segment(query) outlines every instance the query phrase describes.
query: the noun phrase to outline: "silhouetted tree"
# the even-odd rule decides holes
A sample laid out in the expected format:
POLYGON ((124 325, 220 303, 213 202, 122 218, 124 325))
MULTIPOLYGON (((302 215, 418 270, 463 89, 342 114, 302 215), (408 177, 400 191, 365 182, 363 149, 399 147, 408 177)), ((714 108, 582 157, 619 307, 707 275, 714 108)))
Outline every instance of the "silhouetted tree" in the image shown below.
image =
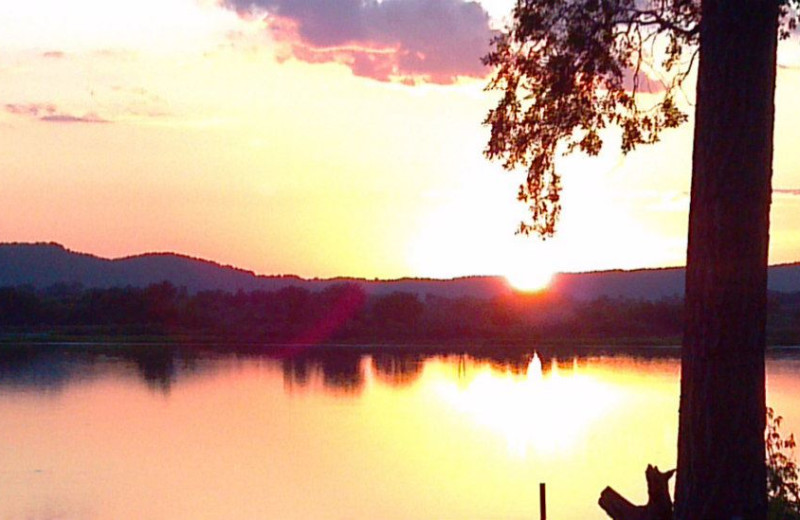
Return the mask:
POLYGON ((416 294, 404 292, 394 292, 390 294, 378 297, 372 306, 372 314, 377 326, 378 330, 390 332, 391 335, 408 337, 418 332, 416 329, 419 321, 424 311, 424 306, 416 294))
POLYGON ((530 207, 531 221, 520 225, 520 232, 553 235, 560 210, 560 182, 555 160, 558 152, 579 150, 595 156, 602 149, 602 129, 617 125, 622 131, 622 152, 658 141, 661 130, 674 127, 686 120, 673 98, 699 56, 698 69, 686 286, 686 310, 683 348, 675 514, 678 519, 764 519, 766 511, 764 435, 766 409, 764 372, 767 254, 772 165, 776 47, 780 14, 794 0, 517 0, 511 27, 495 40, 493 50, 484 60, 496 70, 489 88, 501 91, 501 99, 484 122, 492 128, 486 156, 502 160, 505 169, 524 168, 528 172, 518 197, 530 207), (641 109, 636 94, 645 80, 643 73, 658 59, 671 80, 662 82, 660 100, 650 109, 641 109), (650 59, 646 52, 664 42, 664 55, 650 59))
POLYGON ((40 299, 31 287, 0 287, 0 325, 13 326, 25 326, 36 325, 41 322, 45 314, 40 299))
POLYGON ((283 325, 282 329, 292 336, 299 334, 299 332, 309 327, 311 322, 310 312, 311 300, 311 293, 306 289, 289 286, 278 291, 279 311, 279 319, 283 325))

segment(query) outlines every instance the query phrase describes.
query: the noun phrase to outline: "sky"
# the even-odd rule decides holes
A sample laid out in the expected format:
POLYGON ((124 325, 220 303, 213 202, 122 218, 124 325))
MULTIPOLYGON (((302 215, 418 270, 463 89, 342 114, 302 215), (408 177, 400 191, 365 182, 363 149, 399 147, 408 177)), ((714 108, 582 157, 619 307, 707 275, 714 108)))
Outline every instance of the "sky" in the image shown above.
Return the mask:
MULTIPOLYGON (((490 72, 479 62, 494 31, 501 27, 514 2, 506 0, 388 0, 366 3, 356 0, 31 0, 0 3, 0 242, 58 242, 74 250, 111 258, 169 250, 265 274, 296 274, 306 277, 358 276, 367 278, 436 277, 493 274, 523 277, 540 273, 684 265, 691 161, 691 123, 664 135, 662 142, 622 157, 611 133, 600 157, 568 156, 558 163, 564 175, 563 212, 557 236, 546 242, 513 234, 525 210, 514 200, 523 174, 506 172, 482 156, 488 130, 481 124, 494 98, 484 90, 490 72)), ((800 261, 800 126, 800 40, 780 44, 770 262, 800 261)), ((694 89, 687 87, 682 103, 691 111, 694 89)))

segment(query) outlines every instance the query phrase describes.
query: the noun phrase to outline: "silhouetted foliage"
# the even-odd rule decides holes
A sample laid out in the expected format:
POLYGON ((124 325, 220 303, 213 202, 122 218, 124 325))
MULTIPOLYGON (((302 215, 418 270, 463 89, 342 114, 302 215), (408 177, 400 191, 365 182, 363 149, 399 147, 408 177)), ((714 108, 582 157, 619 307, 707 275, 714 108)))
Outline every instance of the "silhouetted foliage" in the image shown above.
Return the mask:
POLYGON ((767 408, 767 426, 765 437, 767 464, 767 489, 769 500, 768 518, 778 520, 795 520, 800 518, 800 486, 798 468, 793 456, 793 452, 796 445, 793 433, 786 438, 779 432, 783 418, 775 413, 772 408, 767 408))
POLYGON ((613 125, 622 130, 621 148, 626 154, 638 145, 657 142, 663 129, 676 127, 688 119, 677 107, 673 98, 694 64, 698 36, 699 4, 691 0, 672 0, 652 3, 626 0, 519 1, 512 11, 513 25, 494 39, 493 51, 483 60, 496 71, 488 89, 502 92, 496 107, 489 112, 485 122, 491 129, 491 136, 485 152, 490 159, 501 159, 505 169, 524 168, 527 172, 527 179, 520 187, 518 199, 528 205, 532 221, 521 224, 520 231, 548 236, 554 233, 560 210, 561 181, 555 165, 556 154, 577 150, 596 156, 603 147, 602 130, 613 125), (660 98, 651 106, 643 108, 636 94, 643 90, 661 90, 660 98), (666 52, 659 64, 650 53, 654 40, 666 39, 666 52), (669 80, 648 79, 656 69, 669 75, 669 80))
MULTIPOLYGON (((367 296, 359 285, 340 284, 318 292, 295 288, 267 291, 242 292, 206 291, 193 294, 165 282, 144 288, 85 289, 78 287, 53 287, 37 291, 29 287, 0 287, 0 333, 53 336, 153 336, 192 340, 245 343, 321 344, 336 342, 363 343, 497 341, 525 342, 586 340, 594 342, 621 339, 644 342, 659 338, 677 341, 682 325, 683 305, 680 299, 672 298, 656 301, 604 297, 589 301, 563 299, 554 294, 511 294, 493 299, 428 297, 422 299, 416 294, 400 292, 384 295, 367 296)), ((793 344, 800 341, 800 293, 773 293, 770 298, 770 338, 774 344, 793 344)))
POLYGON ((408 330, 416 326, 425 309, 416 294, 399 292, 395 292, 389 295, 377 297, 372 306, 372 314, 376 322, 385 324, 399 331, 408 330))
MULTIPOLYGON (((603 147, 603 131, 615 126, 621 134, 621 151, 626 154, 640 145, 659 142, 662 130, 679 126, 688 119, 674 101, 697 60, 700 29, 700 3, 696 0, 579 0, 545 1, 518 0, 512 12, 511 25, 494 38, 492 49, 483 62, 494 69, 494 75, 486 90, 501 92, 497 102, 484 121, 491 131, 485 154, 488 158, 500 160, 506 170, 526 170, 526 179, 519 187, 518 200, 528 205, 531 220, 520 223, 519 232, 553 236, 561 209, 561 178, 556 168, 556 157, 578 150, 592 156, 598 155, 603 147), (652 93, 645 105, 637 94, 642 92, 652 93)), ((780 0, 783 38, 797 27, 797 0, 780 0)))

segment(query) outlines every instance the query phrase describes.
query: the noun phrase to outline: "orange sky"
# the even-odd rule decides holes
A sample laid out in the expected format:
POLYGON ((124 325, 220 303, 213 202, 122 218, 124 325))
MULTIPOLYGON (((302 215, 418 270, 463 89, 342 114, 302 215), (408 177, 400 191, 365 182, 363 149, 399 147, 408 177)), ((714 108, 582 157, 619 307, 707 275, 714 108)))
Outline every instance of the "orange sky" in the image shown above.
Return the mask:
MULTIPOLYGON (((519 179, 481 157, 487 131, 479 124, 492 103, 470 61, 452 56, 464 43, 437 40, 441 33, 456 34, 479 27, 484 11, 459 0, 384 0, 385 9, 438 6, 441 18, 459 12, 453 30, 415 33, 415 20, 394 27, 376 22, 354 28, 352 44, 341 46, 330 28, 296 6, 323 5, 314 0, 148 0, 109 2, 98 0, 5 2, 0 7, 0 241, 57 241, 73 249, 113 258, 150 251, 175 251, 270 274, 379 277, 508 274, 527 270, 563 271, 679 265, 684 262, 691 146, 691 125, 666 135, 662 143, 623 158, 611 144, 599 159, 569 157, 559 166, 565 174, 564 211, 559 236, 544 244, 512 234, 523 211, 514 201, 519 179), (290 22, 290 32, 276 33, 275 21, 290 22), (264 19, 269 8, 282 15, 264 19)), ((782 44, 778 84, 771 262, 800 261, 800 155, 794 150, 800 139, 800 41, 782 44)), ((508 0, 482 2, 494 26, 510 6, 508 0)))

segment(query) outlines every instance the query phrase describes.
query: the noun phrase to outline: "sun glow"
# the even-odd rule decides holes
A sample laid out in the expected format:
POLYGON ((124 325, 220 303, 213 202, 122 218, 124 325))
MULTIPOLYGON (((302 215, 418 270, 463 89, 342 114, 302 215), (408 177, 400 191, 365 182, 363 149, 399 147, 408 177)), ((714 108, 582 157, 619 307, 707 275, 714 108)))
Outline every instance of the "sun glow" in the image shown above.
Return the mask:
POLYGON ((621 398, 613 387, 580 371, 574 363, 571 370, 559 369, 555 363, 544 373, 540 358, 536 354, 532 359, 525 374, 499 374, 489 366, 481 367, 478 372, 465 387, 443 386, 439 388, 440 395, 457 409, 469 415, 477 422, 496 431, 506 438, 510 452, 524 458, 530 449, 540 454, 554 454, 571 448, 590 430, 589 425, 604 416, 621 398))
POLYGON ((537 292, 545 290, 550 284, 557 268, 560 256, 559 252, 552 241, 545 242, 516 237, 518 239, 511 243, 502 265, 502 273, 511 287, 517 291, 524 292, 537 292))
POLYGON ((505 274, 505 277, 509 284, 516 290, 524 292, 538 292, 546 289, 549 285, 554 274, 552 270, 535 268, 535 266, 530 266, 530 268, 517 271, 505 274))
POLYGON ((519 260, 515 262, 507 268, 505 275, 506 279, 511 286, 518 291, 527 292, 537 292, 546 289, 549 285, 555 273, 553 268, 545 262, 529 260, 523 257, 519 257, 519 260))

